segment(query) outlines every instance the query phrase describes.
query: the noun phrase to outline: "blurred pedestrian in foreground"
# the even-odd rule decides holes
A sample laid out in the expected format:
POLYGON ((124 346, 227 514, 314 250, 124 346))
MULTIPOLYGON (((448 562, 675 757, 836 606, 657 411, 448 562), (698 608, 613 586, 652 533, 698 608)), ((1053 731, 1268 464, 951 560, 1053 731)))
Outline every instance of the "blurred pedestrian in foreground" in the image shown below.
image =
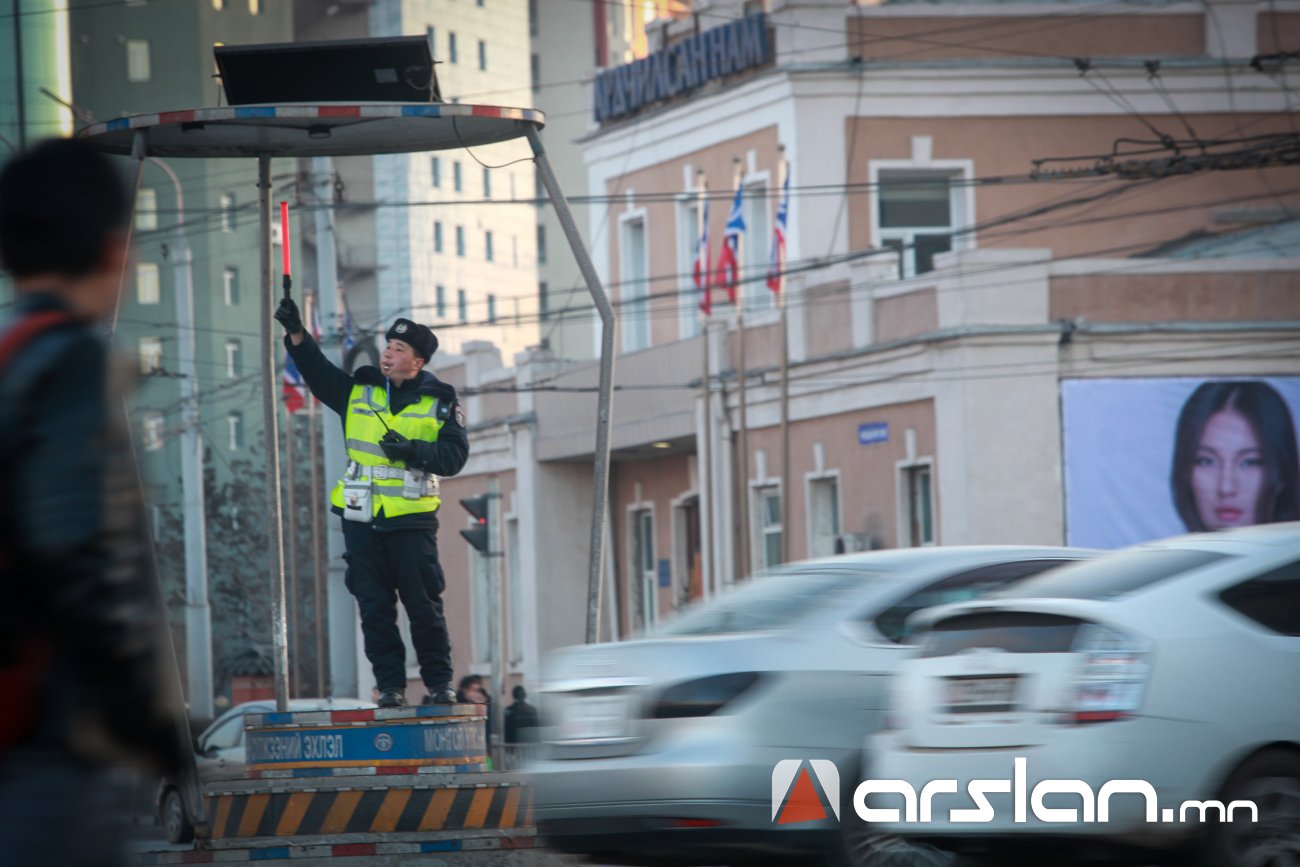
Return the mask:
POLYGON ((153 583, 148 534, 120 388, 101 326, 114 309, 127 256, 128 192, 111 160, 77 142, 50 141, 12 159, 0 174, 0 262, 13 278, 16 291, 13 317, 0 328, 0 714, 0 862, 6 865, 100 865, 121 863, 113 831, 114 812, 106 767, 140 759, 162 773, 179 771, 181 748, 159 665, 163 617, 153 583))

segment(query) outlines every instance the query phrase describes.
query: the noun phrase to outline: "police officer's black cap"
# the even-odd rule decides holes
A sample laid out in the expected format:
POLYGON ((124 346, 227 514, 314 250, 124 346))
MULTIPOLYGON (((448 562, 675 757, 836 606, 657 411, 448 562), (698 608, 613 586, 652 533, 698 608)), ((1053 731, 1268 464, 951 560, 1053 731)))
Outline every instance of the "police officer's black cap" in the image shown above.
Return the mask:
POLYGON ((416 355, 428 361, 436 351, 438 347, 438 340, 430 328, 426 326, 405 318, 397 318, 385 335, 387 340, 400 340, 410 345, 416 355))

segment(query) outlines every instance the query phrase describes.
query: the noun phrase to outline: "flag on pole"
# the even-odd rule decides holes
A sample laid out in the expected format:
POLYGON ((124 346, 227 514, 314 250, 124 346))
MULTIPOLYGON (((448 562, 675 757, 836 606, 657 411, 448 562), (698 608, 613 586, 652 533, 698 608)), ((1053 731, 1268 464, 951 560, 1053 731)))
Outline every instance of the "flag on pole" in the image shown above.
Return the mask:
POLYGON ((768 288, 775 294, 780 294, 786 255, 786 233, 789 199, 789 177, 788 172, 783 183, 782 195, 778 207, 773 230, 773 237, 767 279, 768 288))
POLYGON ((702 206, 700 230, 696 248, 693 266, 693 277, 695 286, 700 293, 699 307, 706 317, 711 315, 712 309, 711 293, 712 287, 712 282, 709 264, 711 257, 711 251, 709 245, 709 205, 706 198, 702 206))
POLYGON ((306 404, 303 380, 291 357, 286 353, 283 377, 283 399, 288 413, 292 414, 304 408, 306 404))
POLYGON ((741 237, 746 229, 742 211, 743 184, 737 187, 732 207, 724 232, 718 266, 717 280, 727 292, 729 301, 733 306, 737 304, 737 294, 739 279, 739 249, 741 237))

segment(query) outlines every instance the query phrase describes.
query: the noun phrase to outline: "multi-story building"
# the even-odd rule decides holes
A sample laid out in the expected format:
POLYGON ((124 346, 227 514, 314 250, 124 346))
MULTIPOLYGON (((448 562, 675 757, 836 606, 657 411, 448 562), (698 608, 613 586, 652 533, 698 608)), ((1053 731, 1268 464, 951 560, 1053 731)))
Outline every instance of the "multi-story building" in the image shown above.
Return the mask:
MULTIPOLYGON (((594 259, 619 312, 605 634, 615 637, 653 625, 682 604, 788 560, 869 547, 1003 542, 1110 546, 1183 531, 1201 521, 1179 505, 1189 486, 1175 451, 1208 395, 1272 391, 1279 414, 1300 415, 1300 262, 1294 255, 1300 171, 1284 153, 1296 144, 1276 55, 1298 15, 1266 4, 1111 4, 1104 10, 1070 4, 896 3, 857 6, 800 0, 754 4, 718 0, 688 19, 654 22, 646 60, 606 72, 592 88, 597 129, 583 139, 590 189, 607 197, 590 214, 594 259), (742 187, 739 298, 745 317, 715 288, 712 316, 702 322, 694 280, 701 175, 707 183, 714 267, 737 184, 742 187), (781 295, 766 283, 784 159, 791 178, 781 295), (782 412, 782 334, 788 347, 788 410, 782 412)), ((591 513, 595 365, 567 364, 539 351, 511 371, 485 346, 469 346, 463 369, 445 371, 469 395, 475 448, 465 474, 444 484, 446 502, 483 491, 493 478, 502 492, 506 644, 518 677, 535 678, 541 651, 584 638, 587 522, 591 513)), ((467 590, 450 615, 476 648, 491 602, 467 590)), ((1278 517, 1260 500, 1219 510, 1229 521, 1278 517)), ((468 546, 443 541, 447 574, 469 573, 468 546)), ((1254 435, 1293 451, 1280 422, 1254 435)))
MULTIPOLYGON (((144 164, 133 231, 133 253, 115 343, 120 351, 137 359, 142 377, 133 405, 163 578, 178 634, 184 631, 185 584, 180 437, 184 425, 177 343, 185 327, 193 331, 206 494, 206 532, 216 692, 229 694, 228 664, 253 648, 270 644, 270 596, 266 576, 261 394, 256 164, 251 160, 176 160, 163 167, 151 162, 144 164), (185 264, 175 258, 179 231, 191 250, 194 315, 191 322, 179 322, 175 283, 185 264)), ((222 96, 212 52, 214 45, 285 41, 292 35, 288 5, 247 0, 205 0, 191 3, 122 3, 76 7, 70 14, 71 97, 83 121, 220 104, 222 96)), ((275 165, 275 194, 293 200, 295 178, 291 164, 275 165)))

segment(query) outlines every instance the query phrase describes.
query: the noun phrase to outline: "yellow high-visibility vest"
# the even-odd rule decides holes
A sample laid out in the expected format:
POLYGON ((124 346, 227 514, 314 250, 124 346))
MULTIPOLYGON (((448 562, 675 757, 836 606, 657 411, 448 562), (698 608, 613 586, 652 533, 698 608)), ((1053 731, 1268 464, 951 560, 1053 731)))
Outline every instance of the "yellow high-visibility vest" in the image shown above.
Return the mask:
MULTIPOLYGON (((379 442, 389 429, 413 440, 436 441, 445 422, 439 416, 440 402, 431 395, 422 395, 419 400, 394 415, 389 412, 387 392, 382 386, 356 384, 351 390, 345 424, 346 448, 349 459, 360 467, 360 474, 371 479, 372 515, 379 516, 381 508, 385 517, 434 512, 440 507, 441 499, 437 495, 409 498, 403 495, 404 482, 399 473, 395 473, 393 478, 374 478, 373 468, 406 469, 404 462, 388 460, 379 442)), ((331 492, 331 504, 344 509, 343 478, 331 492)))

